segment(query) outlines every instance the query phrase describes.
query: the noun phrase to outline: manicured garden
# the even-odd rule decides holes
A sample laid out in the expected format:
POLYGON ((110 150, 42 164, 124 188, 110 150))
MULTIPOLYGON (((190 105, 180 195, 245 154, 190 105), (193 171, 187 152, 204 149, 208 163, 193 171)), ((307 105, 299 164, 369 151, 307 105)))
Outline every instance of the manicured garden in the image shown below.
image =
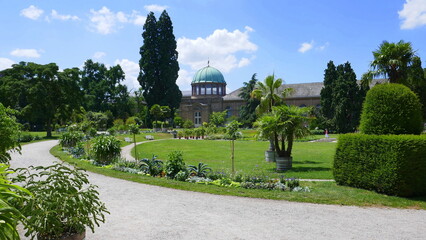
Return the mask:
MULTIPOLYGON (((293 168, 285 172, 278 173, 275 171, 276 163, 269 163, 265 161, 264 151, 268 148, 268 142, 264 141, 236 141, 235 146, 235 167, 237 172, 243 174, 266 175, 276 178, 284 174, 287 177, 295 177, 305 179, 333 179, 331 170, 334 152, 336 147, 336 143, 330 142, 296 142, 293 155, 293 168)), ((162 160, 166 160, 167 156, 171 151, 176 150, 182 151, 185 161, 189 164, 195 165, 201 162, 205 163, 215 171, 231 172, 230 149, 230 141, 224 140, 184 140, 172 139, 160 141, 143 143, 137 147, 138 151, 138 156, 144 158, 150 158, 155 155, 162 160)))
POLYGON ((260 198, 278 200, 282 200, 323 204, 352 205, 359 206, 406 208, 415 209, 426 209, 426 197, 409 198, 404 198, 385 195, 366 190, 336 185, 334 182, 300 182, 301 186, 310 188, 312 192, 301 192, 273 191, 261 189, 252 189, 225 187, 221 187, 213 185, 197 184, 143 175, 117 171, 107 167, 96 166, 89 162, 77 159, 62 151, 59 145, 51 149, 50 153, 64 161, 92 172, 126 180, 141 183, 183 190, 200 192, 223 195, 228 195, 244 197, 260 198))

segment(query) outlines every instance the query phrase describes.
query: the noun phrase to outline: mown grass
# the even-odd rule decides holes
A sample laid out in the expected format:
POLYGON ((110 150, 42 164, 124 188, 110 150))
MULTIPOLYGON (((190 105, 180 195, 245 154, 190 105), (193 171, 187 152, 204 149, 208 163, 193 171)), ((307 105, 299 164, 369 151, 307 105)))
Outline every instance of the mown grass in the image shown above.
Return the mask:
POLYGON ((20 133, 24 134, 28 134, 34 137, 37 136, 41 139, 37 140, 33 140, 29 142, 21 142, 20 145, 26 145, 30 143, 40 142, 43 141, 55 139, 59 139, 59 138, 61 134, 60 134, 56 132, 52 132, 52 137, 49 137, 49 138, 45 135, 48 134, 44 131, 45 132, 37 132, 23 131, 20 133))
POLYGON ((235 188, 230 188, 196 184, 176 181, 163 178, 157 178, 134 174, 126 173, 95 166, 87 162, 73 158, 61 151, 60 146, 56 146, 49 151, 55 156, 66 162, 87 170, 93 172, 107 176, 140 183, 183 190, 201 192, 213 194, 238 196, 243 197, 258 198, 299 202, 326 204, 346 205, 350 205, 366 207, 386 207, 416 209, 426 209, 426 197, 416 198, 410 199, 384 195, 365 190, 339 186, 332 182, 301 182, 301 186, 309 186, 312 191, 307 193, 303 192, 289 192, 235 188))
MULTIPOLYGON (((146 141, 146 136, 149 135, 153 136, 155 140, 160 139, 168 139, 173 138, 173 135, 169 133, 154 132, 152 133, 142 133, 138 134, 135 136, 136 142, 139 142, 146 141)), ((132 142, 133 140, 133 134, 120 134, 115 137, 121 141, 121 147, 128 146, 126 145, 132 144, 131 142, 127 142, 126 143, 125 138, 130 138, 132 142)))
MULTIPOLYGON (((293 168, 285 172, 277 173, 275 169, 276 165, 265 161, 264 152, 268 149, 269 143, 265 141, 235 141, 235 168, 239 173, 257 175, 266 175, 277 178, 283 174, 287 177, 296 177, 304 179, 333 179, 331 169, 336 143, 328 142, 297 142, 294 144, 293 157, 293 168)), ((230 141, 224 140, 184 140, 173 139, 167 140, 143 143, 137 147, 139 158, 150 158, 155 155, 162 160, 167 160, 168 154, 172 151, 182 151, 184 159, 187 164, 195 165, 201 162, 207 164, 215 171, 231 171, 231 162, 230 158, 231 152, 230 141)))

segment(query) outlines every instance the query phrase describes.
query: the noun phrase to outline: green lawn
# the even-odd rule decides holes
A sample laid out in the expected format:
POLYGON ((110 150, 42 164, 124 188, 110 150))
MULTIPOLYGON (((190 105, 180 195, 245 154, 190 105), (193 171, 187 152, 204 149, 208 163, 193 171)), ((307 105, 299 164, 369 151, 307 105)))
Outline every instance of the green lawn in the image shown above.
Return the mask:
MULTIPOLYGON (((288 177, 296 177, 304 179, 333 179, 331 170, 333 157, 337 143, 321 142, 297 142, 294 144, 293 157, 293 168, 285 173, 275 173, 275 163, 267 163, 264 159, 264 153, 268 146, 268 142, 264 141, 235 141, 235 169, 241 173, 246 174, 267 175, 271 177, 278 177, 283 174, 288 177)), ((166 160, 169 153, 174 150, 178 150, 183 152, 183 156, 186 163, 194 165, 200 162, 206 163, 215 171, 230 171, 231 167, 230 153, 231 155, 230 141, 222 140, 182 140, 172 139, 145 143, 138 146, 138 156, 145 158, 150 158, 155 155, 162 160, 166 160)))
POLYGON ((148 184, 177 189, 215 194, 268 199, 327 204, 346 205, 353 205, 367 207, 389 207, 413 209, 426 209, 426 197, 412 198, 411 199, 384 195, 370 191, 348 187, 340 186, 333 182, 301 182, 301 186, 309 186, 312 192, 290 192, 250 189, 221 187, 209 185, 196 184, 171 180, 164 178, 157 178, 141 175, 122 172, 96 166, 84 161, 73 158, 60 150, 59 145, 51 149, 51 153, 62 160, 87 170, 107 176, 123 179, 140 183, 148 184))
MULTIPOLYGON (((145 133, 137 134, 136 137, 136 142, 139 142, 146 141, 146 136, 149 135, 153 136, 155 140, 160 139, 168 139, 173 137, 173 135, 169 133, 164 133, 158 132, 160 133, 145 133)), ((116 138, 118 138, 121 142, 121 146, 123 147, 128 145, 132 143, 130 143, 125 141, 125 138, 130 138, 133 142, 133 135, 131 134, 120 134, 122 135, 117 135, 116 138)))

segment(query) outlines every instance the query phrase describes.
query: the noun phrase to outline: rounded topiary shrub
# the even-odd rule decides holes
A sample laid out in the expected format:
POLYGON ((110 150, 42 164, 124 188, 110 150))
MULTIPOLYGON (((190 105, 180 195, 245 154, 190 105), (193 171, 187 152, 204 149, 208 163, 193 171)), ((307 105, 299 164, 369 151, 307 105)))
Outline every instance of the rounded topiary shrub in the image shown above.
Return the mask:
POLYGON ((101 135, 101 136, 94 138, 93 141, 91 152, 95 161, 98 163, 107 165, 113 162, 119 158, 121 153, 120 142, 120 141, 113 136, 109 136, 101 135))
POLYGON ((423 128, 422 123, 421 105, 417 96, 406 86, 399 84, 380 84, 375 86, 370 90, 368 92, 364 103, 361 117, 360 128, 361 133, 382 135, 383 134, 420 134, 423 128))

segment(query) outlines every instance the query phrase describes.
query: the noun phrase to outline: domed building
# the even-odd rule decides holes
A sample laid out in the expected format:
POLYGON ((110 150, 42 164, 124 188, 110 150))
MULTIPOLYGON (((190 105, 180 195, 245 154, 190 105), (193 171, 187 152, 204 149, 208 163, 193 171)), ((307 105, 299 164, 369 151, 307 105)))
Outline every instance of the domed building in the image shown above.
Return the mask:
MULTIPOLYGON (((231 108, 230 106, 224 106, 224 98, 226 95, 226 82, 222 73, 217 69, 209 65, 196 72, 191 83, 192 91, 182 91, 183 94, 179 110, 180 116, 185 120, 192 120, 195 126, 199 126, 204 122, 208 122, 210 114, 213 112, 219 112, 224 111, 226 107, 231 108)), ((229 110, 228 114, 230 117, 232 113, 229 110)))
POLYGON ((193 78, 193 80, 191 84, 192 88, 192 96, 195 97, 209 97, 209 96, 213 97, 222 96, 226 95, 226 83, 224 78, 221 72, 215 68, 208 65, 208 66, 201 69, 197 71, 193 78))
MULTIPOLYGON (((210 114, 214 112, 221 112, 227 109, 227 117, 239 117, 239 112, 241 107, 247 103, 239 96, 242 88, 240 88, 227 94, 226 91, 226 82, 222 73, 217 69, 209 65, 197 71, 191 83, 192 90, 188 91, 182 91, 182 98, 179 110, 180 116, 185 120, 191 120, 195 126, 199 126, 204 122, 208 122, 210 114)), ((299 106, 313 106, 320 107, 320 93, 323 86, 323 82, 317 82, 315 83, 289 84, 282 85, 278 91, 282 91, 286 88, 293 88, 294 92, 291 96, 286 99, 287 104, 299 106)))

